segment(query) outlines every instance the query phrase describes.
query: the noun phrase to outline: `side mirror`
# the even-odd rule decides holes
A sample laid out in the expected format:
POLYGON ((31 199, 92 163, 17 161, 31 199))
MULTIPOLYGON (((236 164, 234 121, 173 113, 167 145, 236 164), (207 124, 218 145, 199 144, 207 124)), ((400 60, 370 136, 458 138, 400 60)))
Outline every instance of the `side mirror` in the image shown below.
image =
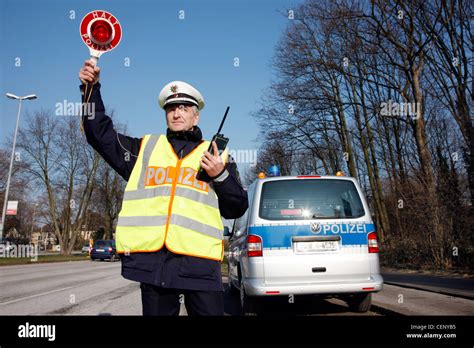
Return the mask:
POLYGON ((229 228, 230 227, 225 226, 224 229, 224 234, 222 235, 226 236, 230 236, 231 234, 229 228))

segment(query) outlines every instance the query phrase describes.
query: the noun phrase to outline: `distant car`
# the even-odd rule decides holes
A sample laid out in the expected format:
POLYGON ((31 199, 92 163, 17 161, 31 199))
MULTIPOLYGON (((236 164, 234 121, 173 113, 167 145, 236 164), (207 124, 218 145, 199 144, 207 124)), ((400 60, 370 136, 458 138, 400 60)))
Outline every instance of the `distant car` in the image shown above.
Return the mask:
POLYGON ((95 240, 90 255, 92 261, 97 259, 102 260, 108 259, 111 261, 115 261, 119 259, 116 248, 115 241, 113 240, 95 240))
POLYGON ((58 243, 58 245, 55 245, 52 247, 52 251, 56 251, 60 252, 61 251, 61 247, 58 243))
POLYGON ((82 253, 89 253, 90 249, 90 246, 91 245, 87 244, 83 246, 82 249, 82 253))

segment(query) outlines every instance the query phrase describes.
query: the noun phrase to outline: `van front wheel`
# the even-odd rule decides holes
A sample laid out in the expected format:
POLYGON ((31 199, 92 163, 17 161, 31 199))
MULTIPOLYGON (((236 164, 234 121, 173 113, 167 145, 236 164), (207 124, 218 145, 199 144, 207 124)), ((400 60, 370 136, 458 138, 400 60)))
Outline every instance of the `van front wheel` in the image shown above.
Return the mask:
POLYGON ((369 311, 370 307, 371 307, 372 295, 371 293, 364 293, 362 294, 355 294, 347 298, 346 301, 348 305, 350 310, 354 312, 363 313, 369 311))

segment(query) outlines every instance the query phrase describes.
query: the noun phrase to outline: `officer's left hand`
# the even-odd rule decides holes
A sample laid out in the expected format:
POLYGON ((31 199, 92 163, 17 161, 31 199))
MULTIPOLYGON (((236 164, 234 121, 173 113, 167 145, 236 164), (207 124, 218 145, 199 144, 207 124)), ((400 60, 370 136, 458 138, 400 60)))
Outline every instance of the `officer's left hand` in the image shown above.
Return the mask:
POLYGON ((224 165, 222 159, 218 154, 218 149, 215 141, 212 142, 213 152, 217 155, 214 155, 207 151, 204 152, 204 156, 201 158, 200 165, 206 172, 210 177, 215 177, 223 171, 224 165))

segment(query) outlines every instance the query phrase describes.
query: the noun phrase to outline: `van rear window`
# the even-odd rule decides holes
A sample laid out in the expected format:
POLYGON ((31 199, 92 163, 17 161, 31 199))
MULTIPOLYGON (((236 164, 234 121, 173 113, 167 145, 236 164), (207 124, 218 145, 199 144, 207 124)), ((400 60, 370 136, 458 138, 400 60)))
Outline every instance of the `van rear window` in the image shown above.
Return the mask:
POLYGON ((112 242, 109 240, 98 240, 94 242, 94 247, 97 248, 102 248, 112 246, 112 242))
POLYGON ((259 216, 264 219, 273 220, 329 219, 359 218, 365 214, 363 206, 357 190, 353 182, 345 180, 331 179, 306 179, 296 180, 287 180, 271 181, 263 183, 260 202, 259 216))

